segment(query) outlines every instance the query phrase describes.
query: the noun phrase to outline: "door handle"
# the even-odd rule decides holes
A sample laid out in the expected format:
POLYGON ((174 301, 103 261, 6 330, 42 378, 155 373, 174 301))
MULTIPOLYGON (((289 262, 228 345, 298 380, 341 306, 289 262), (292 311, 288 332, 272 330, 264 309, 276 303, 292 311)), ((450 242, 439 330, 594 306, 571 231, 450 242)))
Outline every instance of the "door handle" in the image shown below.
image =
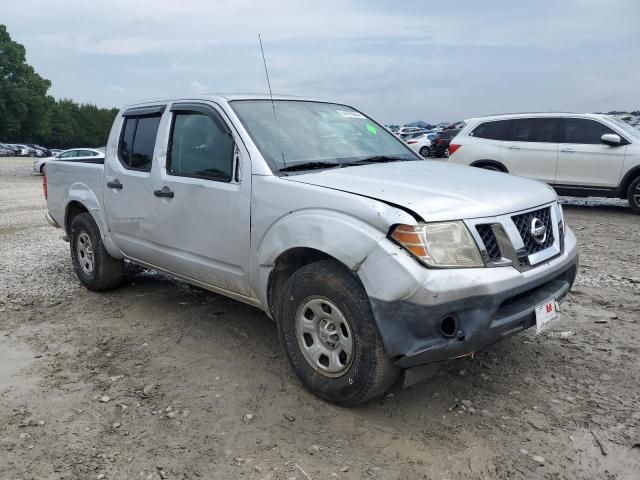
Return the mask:
POLYGON ((114 180, 106 183, 107 187, 113 189, 122 189, 123 187, 123 186, 118 179, 114 179, 114 180))
POLYGON ((518 146, 512 146, 514 145, 506 147, 511 150, 520 150, 520 147, 518 146))
POLYGON ((156 197, 167 198, 173 198, 174 196, 174 192, 169 189, 169 187, 165 186, 160 190, 154 190, 154 194, 156 197))
POLYGON ((575 151, 574 149, 568 148, 566 149, 562 149, 561 152, 566 153, 574 153, 575 151))

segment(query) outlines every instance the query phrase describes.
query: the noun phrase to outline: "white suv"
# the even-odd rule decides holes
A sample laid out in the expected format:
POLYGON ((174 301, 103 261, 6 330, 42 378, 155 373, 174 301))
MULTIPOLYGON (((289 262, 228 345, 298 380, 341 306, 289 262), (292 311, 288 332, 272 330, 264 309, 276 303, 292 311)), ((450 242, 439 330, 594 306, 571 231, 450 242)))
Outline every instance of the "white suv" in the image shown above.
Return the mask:
POLYGON ((471 119, 466 121, 466 125, 452 141, 449 150, 449 162, 505 172, 542 181, 552 185, 561 195, 582 196, 596 196, 628 199, 631 207, 636 213, 640 213, 640 131, 622 121, 609 116, 596 114, 537 113, 503 115, 471 119))

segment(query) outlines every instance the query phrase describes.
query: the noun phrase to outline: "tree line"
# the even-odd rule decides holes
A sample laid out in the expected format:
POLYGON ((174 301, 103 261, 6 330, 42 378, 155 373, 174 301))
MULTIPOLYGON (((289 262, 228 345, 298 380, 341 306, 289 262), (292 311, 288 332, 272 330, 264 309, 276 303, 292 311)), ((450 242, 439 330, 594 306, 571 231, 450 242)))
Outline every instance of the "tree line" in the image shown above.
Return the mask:
POLYGON ((52 84, 49 80, 43 78, 26 61, 26 50, 24 46, 12 40, 5 25, 0 25, 0 143, 34 143, 50 148, 96 147, 105 145, 113 121, 118 111, 116 108, 106 109, 90 104, 79 104, 70 99, 58 100, 47 94, 52 84))

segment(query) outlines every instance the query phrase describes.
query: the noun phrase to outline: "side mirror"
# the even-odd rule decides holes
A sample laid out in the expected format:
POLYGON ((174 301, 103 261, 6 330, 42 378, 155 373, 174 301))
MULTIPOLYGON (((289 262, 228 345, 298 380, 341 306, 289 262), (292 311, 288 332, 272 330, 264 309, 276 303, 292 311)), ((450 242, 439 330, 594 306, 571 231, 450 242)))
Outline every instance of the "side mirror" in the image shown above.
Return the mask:
POLYGON ((612 147, 620 145, 622 141, 620 136, 616 134, 605 134, 601 136, 601 142, 604 144, 612 147))

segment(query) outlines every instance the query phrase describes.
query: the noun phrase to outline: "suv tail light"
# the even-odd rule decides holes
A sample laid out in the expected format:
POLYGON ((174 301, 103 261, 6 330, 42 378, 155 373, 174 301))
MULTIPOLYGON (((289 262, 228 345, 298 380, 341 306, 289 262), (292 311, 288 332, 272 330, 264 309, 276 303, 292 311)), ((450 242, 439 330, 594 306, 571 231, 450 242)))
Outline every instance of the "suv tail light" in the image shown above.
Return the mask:
POLYGON ((455 153, 462 145, 460 144, 453 144, 453 143, 449 145, 449 155, 451 155, 455 153))
POLYGON ((410 140, 406 142, 409 144, 413 144, 418 143, 418 140, 410 140))
POLYGON ((46 173, 46 165, 43 169, 43 180, 42 182, 43 192, 45 200, 49 199, 48 198, 47 184, 46 173))

